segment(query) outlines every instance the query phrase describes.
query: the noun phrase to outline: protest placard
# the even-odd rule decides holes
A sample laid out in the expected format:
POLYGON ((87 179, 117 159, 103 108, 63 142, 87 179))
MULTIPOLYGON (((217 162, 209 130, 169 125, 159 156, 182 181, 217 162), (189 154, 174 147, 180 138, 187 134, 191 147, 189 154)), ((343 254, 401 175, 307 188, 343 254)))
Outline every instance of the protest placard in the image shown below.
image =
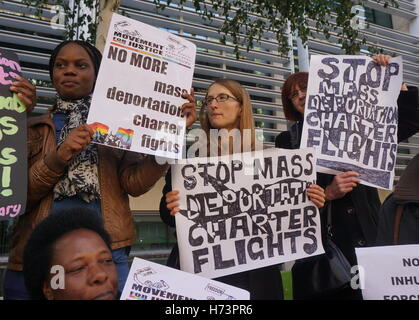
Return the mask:
POLYGON ((316 147, 317 167, 318 172, 335 174, 348 171, 357 171, 362 184, 391 190, 393 183, 397 152, 397 132, 398 116, 397 101, 402 82, 402 57, 391 58, 391 62, 385 67, 379 65, 369 57, 363 56, 325 56, 313 55, 311 60, 305 108, 304 123, 301 143, 301 147, 316 147))
POLYGON ((238 288, 216 281, 181 271, 142 259, 138 258, 134 258, 127 280, 120 298, 122 300, 249 300, 250 294, 248 291, 238 288))
POLYGON ((25 208, 27 193, 27 157, 26 134, 26 107, 18 97, 16 93, 10 91, 10 87, 15 78, 21 75, 21 68, 16 54, 10 51, 0 48, 0 147, 0 220, 5 219, 13 219, 24 212, 25 208))
POLYGON ((364 300, 419 300, 419 245, 400 245, 396 246, 389 246, 362 248, 355 248, 358 262, 359 278, 359 283, 363 296, 364 300))
POLYGON ((172 188, 180 191, 180 210, 176 215, 176 227, 180 256, 181 270, 212 278, 218 277, 323 253, 321 241, 320 221, 318 209, 308 198, 305 190, 316 180, 314 148, 301 150, 269 149, 252 153, 235 154, 221 157, 188 159, 186 164, 179 164, 172 166, 172 188))
POLYGON ((94 132, 94 142, 118 148, 170 158, 181 158, 185 132, 185 119, 182 115, 180 107, 187 101, 181 97, 182 92, 189 92, 191 87, 195 61, 196 47, 193 43, 175 35, 140 22, 117 14, 113 14, 107 38, 102 61, 97 79, 87 122, 92 128, 94 132))

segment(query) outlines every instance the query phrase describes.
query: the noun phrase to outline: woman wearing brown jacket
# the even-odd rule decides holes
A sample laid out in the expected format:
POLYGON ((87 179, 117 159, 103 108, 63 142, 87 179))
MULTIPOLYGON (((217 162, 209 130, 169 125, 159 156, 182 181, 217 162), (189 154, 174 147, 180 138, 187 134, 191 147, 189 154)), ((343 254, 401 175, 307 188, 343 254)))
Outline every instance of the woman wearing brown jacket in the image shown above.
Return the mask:
MULTIPOLYGON (((13 231, 12 244, 5 280, 5 299, 24 299, 29 297, 23 282, 22 267, 23 252, 26 242, 35 226, 47 216, 68 208, 82 207, 92 210, 103 220, 106 231, 111 235, 112 255, 117 267, 119 288, 121 292, 128 273, 128 256, 130 247, 136 240, 133 218, 130 211, 128 195, 138 196, 148 191, 165 172, 168 166, 157 164, 153 157, 91 143, 93 132, 86 122, 93 90, 101 59, 101 54, 96 48, 85 42, 79 41, 64 41, 54 50, 50 59, 50 75, 54 86, 58 94, 55 106, 46 115, 29 120, 28 133, 28 195, 26 212, 19 219, 13 231)), ((194 121, 194 113, 189 112, 188 121, 194 121)), ((187 104, 185 108, 183 112, 188 112, 187 104)))

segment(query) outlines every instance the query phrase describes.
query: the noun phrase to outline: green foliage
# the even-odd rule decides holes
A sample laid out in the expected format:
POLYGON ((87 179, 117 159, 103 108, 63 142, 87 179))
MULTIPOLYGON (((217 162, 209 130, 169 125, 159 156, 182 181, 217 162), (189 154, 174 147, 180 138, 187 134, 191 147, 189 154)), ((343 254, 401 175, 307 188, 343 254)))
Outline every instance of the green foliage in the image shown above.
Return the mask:
MULTIPOLYGON (((222 23, 218 30, 221 35, 221 43, 232 43, 237 57, 239 59, 239 49, 244 47, 248 50, 252 49, 257 42, 274 35, 278 43, 278 52, 287 57, 289 50, 288 29, 297 34, 306 44, 309 38, 324 38, 329 39, 333 36, 347 54, 357 54, 367 41, 351 23, 356 15, 353 6, 357 4, 363 5, 366 0, 247 0, 191 0, 192 4, 197 13, 210 24, 215 19, 221 19, 222 23)), ((96 25, 91 13, 83 13, 83 10, 79 10, 82 2, 97 13, 99 9, 99 0, 74 0, 74 8, 69 8, 67 0, 58 0, 53 4, 63 6, 66 17, 66 38, 75 38, 77 28, 81 26, 87 26, 88 34, 84 33, 77 35, 78 38, 94 43, 96 34, 96 25)), ((158 10, 163 10, 174 3, 182 11, 188 0, 153 0, 158 10)), ((23 0, 24 3, 35 7, 38 15, 51 4, 46 0, 23 0)), ((398 6, 398 0, 375 0, 385 6, 398 6)), ((373 53, 379 52, 378 48, 367 48, 373 53)))
MULTIPOLYGON (((253 48, 255 44, 270 32, 274 34, 278 43, 278 51, 283 55, 287 55, 290 49, 287 34, 288 28, 300 37, 305 44, 309 38, 318 38, 323 36, 327 39, 334 35, 344 51, 348 54, 358 54, 362 45, 366 43, 365 37, 359 36, 359 31, 350 25, 357 13, 352 9, 355 4, 363 5, 365 1, 339 0, 256 0, 214 0, 200 1, 194 0, 193 5, 198 13, 206 20, 212 21, 216 18, 221 18, 223 21, 219 31, 222 35, 221 41, 225 43, 227 39, 234 44, 237 57, 239 57, 239 48, 244 47, 248 50, 253 48), (240 30, 245 36, 240 36, 240 30)), ((153 0, 159 10, 163 10, 175 2, 171 0, 153 0)), ((385 6, 398 6, 397 0, 375 0, 385 6)), ((175 1, 181 11, 188 0, 175 1)), ((376 48, 369 48, 372 52, 377 52, 376 48)))

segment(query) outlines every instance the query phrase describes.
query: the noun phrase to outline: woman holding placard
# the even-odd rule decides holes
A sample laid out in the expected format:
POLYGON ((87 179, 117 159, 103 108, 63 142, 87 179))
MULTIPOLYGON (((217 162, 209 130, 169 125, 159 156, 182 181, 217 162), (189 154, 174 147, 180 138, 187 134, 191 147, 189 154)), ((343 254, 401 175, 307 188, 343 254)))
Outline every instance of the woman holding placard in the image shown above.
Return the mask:
MULTIPOLYGON (((318 174, 317 182, 325 188, 326 199, 332 207, 332 239, 341 250, 352 266, 357 265, 355 247, 374 246, 377 231, 378 213, 380 202, 377 189, 360 184, 359 174, 353 170, 335 175, 318 174)), ((308 80, 309 73, 305 72, 299 72, 289 76, 282 87, 282 102, 286 119, 295 122, 288 131, 283 132, 277 136, 275 145, 280 148, 293 149, 299 148, 302 132, 308 80)), ((398 100, 399 113, 398 134, 398 142, 406 139, 419 130, 419 115, 417 89, 403 85, 398 100)), ((359 290, 348 289, 339 293, 335 293, 321 297, 312 297, 310 298, 341 299, 357 299, 361 298, 359 290)), ((372 57, 376 62, 384 66, 388 64, 391 58, 385 55, 379 55, 372 57)), ((323 216, 322 223, 326 233, 326 220, 323 216)))
MULTIPOLYGON (((209 86, 205 98, 205 106, 201 107, 200 119, 201 127, 205 133, 206 139, 204 145, 205 155, 201 154, 198 156, 215 156, 226 155, 247 150, 255 151, 255 133, 251 102, 248 94, 244 88, 236 81, 228 79, 218 79, 209 86), (234 145, 230 142, 226 145, 220 145, 218 139, 212 145, 210 130, 217 129, 235 130, 240 139, 232 140, 241 145, 234 145)), ((250 299, 283 299, 283 293, 281 275, 279 265, 275 265, 216 278, 216 280, 250 291, 250 299)), ((169 173, 166 177, 166 184, 160 206, 160 213, 162 220, 171 226, 175 226, 174 216, 179 210, 179 191, 175 190, 171 191, 171 178, 169 173)), ((307 190, 307 194, 317 207, 322 207, 324 203, 324 193, 322 188, 313 184, 307 190)), ((176 245, 169 258, 168 265, 179 269, 178 249, 176 245)))
MULTIPOLYGON (((67 208, 80 207, 90 209, 101 218, 112 239, 112 253, 118 273, 119 287, 121 292, 128 273, 128 258, 130 247, 136 240, 134 224, 129 205, 128 195, 138 196, 148 191, 167 170, 167 165, 158 165, 153 157, 143 155, 91 143, 93 136, 93 131, 86 123, 92 95, 102 56, 96 48, 84 41, 64 41, 53 50, 49 63, 51 80, 58 94, 56 104, 46 115, 30 119, 28 127, 28 195, 26 212, 20 218, 13 232, 12 247, 9 258, 5 282, 5 299, 29 298, 23 283, 22 268, 23 252, 26 242, 35 226, 50 214, 67 208)), ((183 112, 187 117, 187 123, 194 123, 196 116, 193 95, 184 95, 190 101, 182 106, 183 112)))

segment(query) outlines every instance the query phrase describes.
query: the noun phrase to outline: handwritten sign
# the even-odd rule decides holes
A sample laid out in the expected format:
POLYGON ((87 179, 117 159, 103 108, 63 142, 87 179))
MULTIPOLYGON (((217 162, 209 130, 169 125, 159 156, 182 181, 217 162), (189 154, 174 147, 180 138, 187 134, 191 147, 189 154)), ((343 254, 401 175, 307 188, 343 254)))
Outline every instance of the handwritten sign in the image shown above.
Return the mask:
POLYGON ((196 45, 180 37, 132 19, 113 13, 102 62, 92 99, 88 121, 95 133, 94 142, 123 149, 170 158, 182 158, 185 130, 185 120, 182 116, 180 107, 187 101, 180 96, 184 92, 189 92, 192 84, 196 51, 196 45))
POLYGON ((223 157, 187 159, 187 164, 179 164, 172 166, 172 188, 180 191, 180 212, 176 214, 176 226, 180 255, 180 264, 182 270, 207 277, 213 278, 324 253, 321 243, 319 210, 308 198, 306 190, 316 177, 314 148, 301 150, 269 149, 253 153, 235 154, 223 157))
POLYGON ((356 248, 356 252, 359 268, 359 278, 363 296, 365 300, 419 300, 419 245, 399 245, 397 246, 389 246, 362 248, 356 248))
POLYGON ((10 91, 10 87, 12 83, 17 77, 21 75, 21 68, 16 54, 0 48, 0 220, 5 219, 14 219, 25 210, 27 191, 27 168, 26 123, 26 107, 18 97, 17 94, 10 91))
POLYGON ((138 258, 134 258, 127 280, 120 298, 122 300, 249 300, 250 296, 248 291, 219 282, 198 276, 138 258))
POLYGON ((357 171, 363 184, 380 188, 391 189, 393 185, 397 151, 397 130, 398 118, 397 99, 400 92, 402 80, 402 57, 392 58, 390 64, 385 67, 379 65, 370 58, 365 56, 324 56, 314 55, 311 60, 305 110, 304 124, 301 142, 301 147, 315 147, 316 151, 318 171, 335 174, 340 172, 357 171))

